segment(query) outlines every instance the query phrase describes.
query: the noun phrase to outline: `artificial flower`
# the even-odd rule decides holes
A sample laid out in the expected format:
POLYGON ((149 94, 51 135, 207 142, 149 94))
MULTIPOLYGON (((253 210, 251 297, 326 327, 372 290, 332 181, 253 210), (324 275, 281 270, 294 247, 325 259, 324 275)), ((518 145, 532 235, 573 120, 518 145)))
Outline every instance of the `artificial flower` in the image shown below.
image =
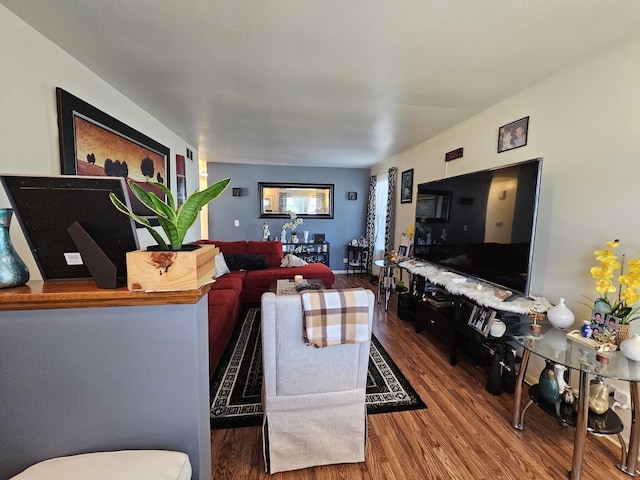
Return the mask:
POLYGON ((290 212, 287 212, 290 216, 291 221, 286 223, 282 225, 282 230, 286 230, 287 228, 291 229, 293 235, 294 234, 296 233, 296 228, 303 223, 303 219, 296 216, 298 215, 293 211, 288 211, 290 212))
POLYGON ((615 252, 621 242, 617 239, 606 243, 607 249, 594 251, 595 259, 599 264, 590 269, 591 277, 597 280, 595 289, 601 296, 595 300, 594 305, 601 309, 604 304, 607 313, 619 318, 622 324, 627 324, 637 318, 640 306, 634 308, 634 304, 640 300, 640 259, 632 259, 627 264, 629 270, 626 274, 624 270, 625 258, 623 254, 620 262, 615 252), (620 273, 617 279, 619 288, 612 281, 615 277, 614 272, 619 269, 620 273), (617 298, 609 299, 608 294, 618 292, 617 298))

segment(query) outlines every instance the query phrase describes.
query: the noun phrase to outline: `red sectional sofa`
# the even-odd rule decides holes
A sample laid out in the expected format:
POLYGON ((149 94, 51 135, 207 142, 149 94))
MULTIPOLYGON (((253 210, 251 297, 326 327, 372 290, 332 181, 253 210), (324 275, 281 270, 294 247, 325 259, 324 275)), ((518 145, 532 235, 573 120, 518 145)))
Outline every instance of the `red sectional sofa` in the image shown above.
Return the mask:
POLYGON ((267 291, 274 280, 281 279, 292 279, 299 274, 305 278, 322 280, 326 288, 331 288, 335 280, 334 274, 329 267, 321 263, 312 263, 302 267, 280 267, 283 256, 282 244, 278 241, 233 241, 199 240, 195 244, 215 244, 224 255, 242 256, 247 255, 263 255, 267 259, 268 267, 254 270, 233 270, 226 274, 216 278, 208 294, 209 346, 210 376, 212 376, 237 321, 242 304, 259 303, 263 293, 267 291))

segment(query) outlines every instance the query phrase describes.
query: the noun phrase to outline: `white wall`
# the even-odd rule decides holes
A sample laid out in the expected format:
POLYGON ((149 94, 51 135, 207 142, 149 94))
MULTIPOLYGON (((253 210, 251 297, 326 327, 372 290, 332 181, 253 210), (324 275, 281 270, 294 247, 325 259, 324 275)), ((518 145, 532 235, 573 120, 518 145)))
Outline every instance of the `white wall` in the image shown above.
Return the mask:
MULTIPOLYGON (((545 296, 555 304, 563 296, 579 318, 587 314, 587 308, 580 305, 585 296, 597 297, 589 271, 594 262, 592 252, 609 239, 619 238, 623 241, 619 252, 635 257, 640 256, 640 64, 635 60, 640 54, 640 38, 575 65, 523 92, 510 98, 436 137, 375 166, 372 175, 397 165, 399 178, 402 171, 414 168, 414 184, 538 157, 544 158, 540 201, 531 289, 532 294, 545 296), (496 154, 499 126, 530 115, 527 146, 496 154), (464 158, 444 163, 445 152, 464 146, 464 158)), ((413 204, 396 204, 396 245, 406 227, 414 221, 415 199, 413 204)))
MULTIPOLYGON (((60 87, 120 120, 171 149, 171 187, 175 193, 175 153, 184 155, 187 147, 194 151, 197 160, 197 151, 158 121, 4 7, 0 4, 0 173, 60 175, 60 168, 55 88, 60 87)), ((28 266, 32 279, 41 279, 40 274, 17 222, 13 220, 10 235, 18 253, 28 266)), ((186 160, 187 191, 192 192, 198 188, 198 161, 186 160)), ((155 243, 145 230, 137 229, 141 246, 155 243)), ((200 237, 200 227, 198 222, 189 232, 186 240, 191 241, 200 237)), ((0 187, 0 207, 10 207, 4 191, 0 187)))
MULTIPOLYGON (((554 76, 498 104, 428 141, 376 165, 372 170, 372 175, 396 165, 399 179, 403 170, 414 168, 414 184, 538 157, 544 157, 531 286, 531 294, 546 297, 555 305, 562 296, 576 315, 576 325, 589 318, 589 308, 580 303, 598 296, 588 269, 595 264, 592 251, 603 247, 605 240, 619 238, 622 242, 618 252, 633 258, 640 257, 640 62, 640 38, 606 51, 586 61, 570 66, 554 76), (527 146, 496 154, 499 127, 530 115, 527 146), (444 154, 461 146, 464 147, 464 158, 445 163, 444 154)), ((415 187, 413 204, 396 204, 396 245, 408 225, 415 221, 415 187)), ((528 371, 529 376, 536 377, 544 363, 534 355, 528 371)), ((621 415, 628 431, 630 416, 626 412, 621 415)), ((632 324, 632 330, 640 334, 640 319, 632 324)))

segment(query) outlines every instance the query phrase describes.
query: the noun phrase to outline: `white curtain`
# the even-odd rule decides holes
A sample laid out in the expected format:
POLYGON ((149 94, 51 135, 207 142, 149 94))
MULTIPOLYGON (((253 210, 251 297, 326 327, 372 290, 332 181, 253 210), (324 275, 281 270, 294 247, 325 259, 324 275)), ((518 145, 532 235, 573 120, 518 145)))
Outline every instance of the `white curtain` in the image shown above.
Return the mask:
MULTIPOLYGON (((383 259, 385 254, 385 227, 387 206, 388 194, 388 172, 377 174, 376 191, 375 224, 374 237, 374 246, 373 259, 378 260, 383 259)), ((374 274, 378 274, 378 268, 374 268, 374 274)))

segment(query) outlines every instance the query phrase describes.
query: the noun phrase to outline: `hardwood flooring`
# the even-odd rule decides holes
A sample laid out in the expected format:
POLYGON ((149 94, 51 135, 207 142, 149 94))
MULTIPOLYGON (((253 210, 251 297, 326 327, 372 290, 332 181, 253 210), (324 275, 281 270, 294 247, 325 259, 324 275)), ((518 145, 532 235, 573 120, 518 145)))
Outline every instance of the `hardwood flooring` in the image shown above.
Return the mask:
MULTIPOLYGON (((396 314, 396 296, 392 295, 387 313, 382 303, 377 304, 373 332, 427 405, 427 409, 368 416, 368 443, 365 463, 324 466, 269 475, 264 472, 260 427, 211 431, 212 479, 217 480, 237 479, 310 480, 427 480, 436 479, 485 480, 566 479, 571 466, 573 446, 573 429, 562 425, 532 405, 527 413, 524 430, 515 430, 511 425, 514 398, 513 394, 491 395, 486 390, 487 368, 476 366, 466 355, 459 355, 458 366, 450 367, 446 347, 429 333, 415 334, 413 323, 400 321, 396 314)), ((620 458, 620 449, 605 439, 589 434, 586 444, 582 476, 584 480, 622 479, 630 478, 615 467, 620 458)), ((361 286, 377 291, 365 276, 337 275, 334 288, 361 286)))

